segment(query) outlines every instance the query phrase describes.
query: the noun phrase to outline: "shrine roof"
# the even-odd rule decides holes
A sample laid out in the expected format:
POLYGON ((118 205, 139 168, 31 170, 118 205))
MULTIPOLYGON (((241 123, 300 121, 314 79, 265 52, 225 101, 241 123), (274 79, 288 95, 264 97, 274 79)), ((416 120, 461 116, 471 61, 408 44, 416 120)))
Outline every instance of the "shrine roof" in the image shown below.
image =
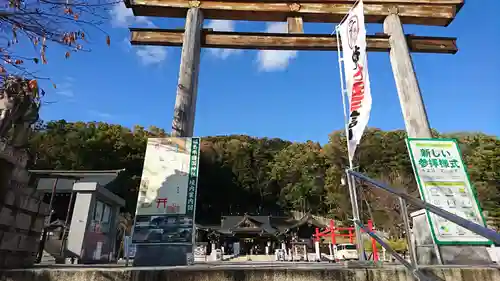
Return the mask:
POLYGON ((206 231, 215 231, 224 234, 247 233, 259 233, 263 234, 276 235, 281 233, 285 233, 292 229, 306 225, 323 228, 325 225, 318 221, 310 214, 305 214, 301 219, 295 219, 291 217, 281 216, 263 216, 259 215, 255 216, 247 214, 242 216, 221 216, 221 225, 197 225, 198 229, 206 231))

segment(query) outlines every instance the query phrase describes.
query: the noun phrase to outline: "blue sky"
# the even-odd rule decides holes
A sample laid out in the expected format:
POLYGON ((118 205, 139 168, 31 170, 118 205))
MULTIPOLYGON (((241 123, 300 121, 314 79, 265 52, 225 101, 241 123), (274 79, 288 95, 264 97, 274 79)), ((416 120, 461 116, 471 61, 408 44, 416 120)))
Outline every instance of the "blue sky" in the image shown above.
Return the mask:
MULTIPOLYGON (((344 128, 337 57, 337 52, 250 51, 218 50, 206 49, 202 51, 195 130, 196 136, 236 134, 275 137, 296 141, 312 140, 325 143, 330 132, 344 128)), ((185 22, 180 19, 156 19, 136 18, 123 6, 116 6, 110 14, 110 21, 102 27, 111 35, 111 47, 106 46, 103 34, 93 33, 92 53, 74 53, 70 59, 64 59, 64 52, 55 47, 48 51, 49 64, 39 67, 40 73, 51 78, 57 85, 57 90, 44 83, 47 92, 46 101, 51 102, 42 109, 42 118, 46 120, 58 119, 111 122, 131 127, 136 124, 147 127, 153 125, 169 130, 172 120, 180 58, 180 47, 133 47, 128 44, 128 26, 140 27, 153 26, 165 28, 182 28, 185 22)), ((500 43, 500 18, 495 14, 500 8, 499 0, 468 1, 450 27, 405 26, 405 32, 418 35, 457 36, 460 51, 455 55, 431 54, 414 54, 413 58, 430 121, 432 127, 444 132, 465 131, 480 131, 500 137, 500 87, 494 83, 500 80, 500 54, 497 50, 500 43)), ((405 128, 387 53, 370 53, 368 57, 373 104, 369 126, 390 130, 405 128)), ((206 21, 204 25, 219 30, 252 31, 285 31, 285 23, 206 21)), ((305 24, 306 33, 331 33, 333 24, 305 24)), ((382 25, 368 25, 368 33, 382 32, 382 25)))

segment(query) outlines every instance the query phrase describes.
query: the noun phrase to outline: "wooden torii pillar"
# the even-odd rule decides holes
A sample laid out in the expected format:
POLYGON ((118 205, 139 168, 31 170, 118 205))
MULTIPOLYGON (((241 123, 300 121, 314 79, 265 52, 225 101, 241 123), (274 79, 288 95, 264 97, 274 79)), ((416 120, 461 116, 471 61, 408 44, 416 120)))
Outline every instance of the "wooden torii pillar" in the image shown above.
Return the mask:
POLYGON ((395 80, 400 103, 408 136, 414 138, 432 138, 431 130, 416 74, 414 70, 413 62, 408 48, 408 44, 404 35, 403 26, 397 13, 397 8, 393 8, 390 15, 387 16, 384 21, 384 32, 390 36, 389 40, 390 48, 390 60, 395 80))
POLYGON ((193 137, 194 128, 197 96, 198 81, 201 46, 201 35, 203 24, 203 14, 201 9, 197 7, 193 7, 187 10, 185 29, 183 38, 180 67, 175 105, 174 110, 174 117, 172 123, 172 136, 177 137, 193 137))

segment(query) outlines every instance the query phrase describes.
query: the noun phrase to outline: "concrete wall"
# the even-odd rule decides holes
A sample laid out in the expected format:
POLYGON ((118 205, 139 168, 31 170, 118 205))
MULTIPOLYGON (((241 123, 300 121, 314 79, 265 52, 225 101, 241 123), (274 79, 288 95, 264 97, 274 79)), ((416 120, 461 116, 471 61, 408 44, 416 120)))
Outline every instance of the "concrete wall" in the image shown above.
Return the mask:
MULTIPOLYGON (((0 281, 414 281, 415 279, 402 268, 396 268, 346 269, 342 268, 336 269, 301 269, 297 268, 251 269, 219 269, 215 268, 211 269, 198 269, 192 267, 187 268, 139 269, 129 269, 121 268, 107 269, 103 268, 99 269, 84 268, 78 269, 73 268, 45 270, 23 270, 0 272, 0 281)), ((426 272, 430 277, 431 273, 435 278, 430 280, 443 281, 500 281, 500 270, 496 268, 472 268, 468 269, 454 268, 435 268, 426 272)))

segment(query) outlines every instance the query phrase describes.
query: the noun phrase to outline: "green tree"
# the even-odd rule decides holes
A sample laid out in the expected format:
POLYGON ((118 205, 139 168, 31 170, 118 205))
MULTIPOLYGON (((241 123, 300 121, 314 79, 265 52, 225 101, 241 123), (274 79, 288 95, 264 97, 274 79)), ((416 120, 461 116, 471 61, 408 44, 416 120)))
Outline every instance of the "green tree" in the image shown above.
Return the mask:
MULTIPOLYGON (((198 192, 197 220, 204 223, 217 223, 221 215, 250 213, 255 214, 284 214, 290 211, 301 211, 329 217, 350 224, 351 210, 349 194, 346 186, 342 184, 348 166, 345 135, 342 130, 331 133, 328 144, 322 145, 314 142, 294 143, 279 139, 260 138, 238 135, 202 138, 198 192)), ((37 153, 36 169, 82 169, 91 170, 126 169, 109 188, 127 201, 124 213, 134 214, 142 169, 147 138, 169 136, 164 130, 155 127, 145 128, 137 126, 131 129, 122 126, 100 122, 68 122, 61 120, 39 124, 30 141, 31 149, 37 153)), ((355 157, 355 165, 359 171, 418 197, 418 191, 405 143, 405 131, 384 131, 369 127, 360 144, 355 157)), ((493 216, 499 217, 500 187, 500 143, 497 137, 475 133, 442 135, 442 137, 456 137, 459 141, 472 182, 476 188, 482 207, 493 216)), ((359 204, 363 221, 373 219, 378 228, 387 231, 395 238, 401 237, 402 233, 399 201, 394 197, 382 191, 359 183, 359 204)))
POLYGON ((282 207, 289 209, 293 209, 305 212, 320 213, 323 209, 323 199, 325 196, 324 181, 324 176, 326 167, 320 144, 309 141, 303 144, 301 143, 295 143, 288 146, 276 155, 274 161, 270 163, 271 167, 270 172, 270 179, 276 182, 280 189, 280 203, 282 207))

